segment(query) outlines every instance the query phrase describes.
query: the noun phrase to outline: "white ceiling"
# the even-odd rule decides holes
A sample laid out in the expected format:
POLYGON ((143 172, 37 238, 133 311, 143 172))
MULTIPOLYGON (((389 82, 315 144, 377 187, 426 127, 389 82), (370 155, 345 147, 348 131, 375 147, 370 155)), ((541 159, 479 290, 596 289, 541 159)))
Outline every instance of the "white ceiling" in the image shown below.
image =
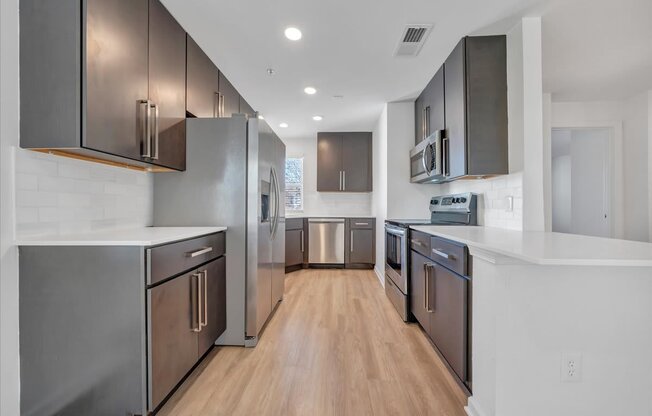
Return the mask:
POLYGON ((542 11, 544 91, 553 93, 554 101, 580 101, 622 99, 630 97, 647 89, 652 89, 652 0, 549 0, 542 11))
POLYGON ((254 108, 259 111, 282 138, 307 138, 315 135, 317 131, 358 130, 372 130, 385 102, 414 98, 426 84, 461 37, 522 12, 539 0, 331 0, 326 1, 292 0, 235 0, 229 1, 207 0, 162 0, 165 5, 227 76, 254 108), (411 23, 433 23, 434 27, 419 56, 415 58, 395 58, 393 53, 405 25, 411 23), (303 31, 303 39, 297 42, 288 41, 283 35, 284 27, 294 25, 303 31), (309 85, 318 89, 317 95, 309 96, 303 93, 303 88, 309 85), (271 66, 276 72, 274 76, 268 76, 265 70, 271 66), (320 122, 313 121, 312 116, 318 114, 325 118, 320 122), (289 122, 289 129, 278 128, 280 122, 289 122), (332 95, 344 95, 343 99, 335 99, 332 95))

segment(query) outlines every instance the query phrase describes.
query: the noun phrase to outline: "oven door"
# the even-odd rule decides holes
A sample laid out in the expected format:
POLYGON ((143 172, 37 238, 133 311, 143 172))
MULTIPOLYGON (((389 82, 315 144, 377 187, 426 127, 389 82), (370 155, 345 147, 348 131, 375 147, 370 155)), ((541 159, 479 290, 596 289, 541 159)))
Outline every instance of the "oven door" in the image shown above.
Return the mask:
POLYGON ((407 282, 408 266, 407 262, 408 254, 407 229, 386 224, 385 229, 385 273, 404 294, 407 294, 407 282))
POLYGON ((411 177, 410 181, 413 183, 427 183, 438 182, 444 180, 442 163, 444 159, 442 153, 442 141, 441 132, 438 131, 433 134, 423 141, 410 152, 410 163, 411 177))

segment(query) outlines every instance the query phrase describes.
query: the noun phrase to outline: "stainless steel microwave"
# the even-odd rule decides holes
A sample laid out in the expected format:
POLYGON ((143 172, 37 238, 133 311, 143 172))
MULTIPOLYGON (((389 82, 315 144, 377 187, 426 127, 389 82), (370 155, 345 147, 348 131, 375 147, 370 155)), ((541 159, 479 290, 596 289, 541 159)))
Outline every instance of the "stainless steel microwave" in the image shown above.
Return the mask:
POLYGON ((410 181, 413 183, 427 183, 440 182, 445 179, 443 144, 444 139, 442 137, 441 131, 436 131, 410 151, 410 168, 411 176, 410 181))

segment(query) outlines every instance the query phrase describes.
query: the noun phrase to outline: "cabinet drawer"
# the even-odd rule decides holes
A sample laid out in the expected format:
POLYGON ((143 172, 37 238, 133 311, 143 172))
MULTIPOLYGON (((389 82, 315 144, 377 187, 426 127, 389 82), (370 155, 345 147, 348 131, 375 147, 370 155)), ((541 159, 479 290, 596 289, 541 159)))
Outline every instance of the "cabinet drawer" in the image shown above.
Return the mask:
POLYGON ((201 237, 147 249, 148 261, 148 269, 147 284, 154 284, 169 277, 193 268, 201 264, 216 258, 225 254, 225 232, 203 236, 201 237))
POLYGON ((349 221, 351 230, 352 229, 372 229, 374 225, 374 219, 372 218, 350 218, 349 221))
POLYGON ((462 275, 467 275, 467 257, 468 250, 466 245, 458 243, 438 237, 431 237, 430 246, 430 254, 427 256, 455 272, 462 275))
POLYGON ((286 218, 286 231, 293 230, 298 230, 303 229, 303 218, 286 218))
POLYGON ((430 249, 431 237, 430 235, 416 231, 412 230, 410 232, 410 245, 411 249, 427 257, 431 257, 430 249))

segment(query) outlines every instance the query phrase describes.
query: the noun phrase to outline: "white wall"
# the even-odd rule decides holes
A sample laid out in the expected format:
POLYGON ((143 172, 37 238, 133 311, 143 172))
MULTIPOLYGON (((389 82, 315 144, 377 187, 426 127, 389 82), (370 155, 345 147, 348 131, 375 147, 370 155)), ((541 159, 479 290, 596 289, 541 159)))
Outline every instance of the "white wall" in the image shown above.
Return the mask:
POLYGON ((0 134, 0 369, 0 415, 19 415, 19 369, 18 308, 18 278, 17 251, 13 244, 15 231, 14 208, 14 166, 11 149, 18 144, 19 97, 18 90, 18 0, 3 0, 0 4, 0 134))
POLYGON ((384 286, 385 246, 384 222, 387 218, 388 194, 388 154, 387 150, 388 134, 388 128, 387 124, 388 114, 388 104, 385 104, 379 118, 373 131, 373 158, 374 162, 373 169, 373 215, 376 219, 376 258, 375 271, 382 285, 384 286))
POLYGON ((78 233, 101 229, 111 229, 148 226, 152 225, 152 208, 153 200, 152 173, 143 172, 25 150, 16 148, 16 202, 17 236, 78 233))
MULTIPOLYGON (((284 139, 287 157, 304 157, 304 206, 303 215, 312 216, 372 216, 372 193, 339 193, 317 192, 317 136, 308 138, 284 139)), ((290 210, 285 213, 290 215, 290 210)))

